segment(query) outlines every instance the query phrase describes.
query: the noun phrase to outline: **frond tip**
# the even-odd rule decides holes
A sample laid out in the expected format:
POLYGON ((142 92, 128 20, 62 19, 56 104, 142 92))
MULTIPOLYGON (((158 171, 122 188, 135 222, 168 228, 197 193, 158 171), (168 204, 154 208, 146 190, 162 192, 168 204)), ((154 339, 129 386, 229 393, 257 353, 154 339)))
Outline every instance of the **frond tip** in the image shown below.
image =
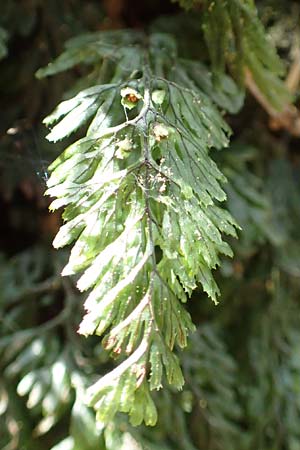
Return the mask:
MULTIPOLYGON (((227 145, 229 129, 210 99, 189 77, 189 65, 177 58, 175 44, 169 35, 155 34, 146 39, 141 33, 125 32, 121 51, 114 51, 114 45, 120 49, 122 34, 117 32, 91 35, 69 44, 66 54, 79 55, 83 63, 85 51, 87 60, 99 65, 104 58, 114 56, 115 72, 103 85, 96 83, 60 105, 46 122, 56 124, 48 136, 50 140, 60 140, 91 120, 86 136, 68 147, 51 166, 47 194, 56 198, 51 205, 52 210, 64 206, 64 223, 54 241, 55 248, 74 243, 68 263, 62 275, 82 274, 78 281, 78 289, 90 292, 85 303, 86 313, 78 331, 84 335, 105 334, 102 345, 116 357, 124 359, 119 366, 88 389, 88 402, 96 408, 99 421, 109 421, 117 411, 129 413, 132 423, 154 425, 158 417, 149 391, 160 389, 165 381, 180 390, 184 382, 178 359, 173 353, 174 347, 186 347, 188 334, 195 329, 183 304, 199 283, 215 303, 219 292, 211 271, 218 266, 220 254, 231 255, 231 249, 222 238, 223 233, 235 236, 237 226, 229 214, 214 203, 224 201, 226 197, 220 183, 226 180, 209 155, 210 147, 221 148, 227 145)), ((51 65, 51 73, 62 70, 62 61, 67 61, 66 68, 70 68, 70 59, 63 55, 51 65)))

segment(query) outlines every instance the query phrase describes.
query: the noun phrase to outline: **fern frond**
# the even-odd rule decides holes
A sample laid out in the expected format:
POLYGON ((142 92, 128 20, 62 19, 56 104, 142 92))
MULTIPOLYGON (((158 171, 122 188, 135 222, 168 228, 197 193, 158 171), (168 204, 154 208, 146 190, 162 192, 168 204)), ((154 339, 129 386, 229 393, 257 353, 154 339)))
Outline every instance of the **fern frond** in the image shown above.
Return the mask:
POLYGON ((90 292, 85 304, 86 313, 78 331, 85 336, 105 333, 103 344, 114 356, 124 358, 117 367, 88 389, 88 399, 102 422, 110 420, 119 411, 129 413, 132 423, 154 425, 158 415, 149 391, 160 389, 165 381, 180 390, 184 382, 178 359, 173 352, 174 347, 186 347, 188 334, 194 329, 190 316, 182 304, 199 283, 216 304, 219 291, 211 272, 219 265, 219 254, 231 255, 231 249, 222 238, 223 233, 235 236, 237 225, 228 213, 215 203, 225 201, 225 194, 220 185, 225 179, 209 155, 210 147, 221 148, 227 145, 230 130, 199 83, 195 84, 185 61, 178 60, 175 41, 168 35, 156 33, 147 37, 138 32, 125 31, 90 35, 70 41, 64 54, 38 75, 44 76, 66 69, 79 62, 96 65, 101 82, 85 89, 73 98, 62 103, 45 121, 48 125, 56 123, 47 138, 53 141, 61 139, 90 122, 85 137, 69 146, 51 166, 47 194, 56 198, 50 207, 54 210, 64 205, 63 224, 53 243, 58 248, 74 242, 68 263, 62 275, 82 274, 78 281, 78 289, 90 292), (106 58, 115 70, 107 71, 106 58))
POLYGON ((247 435, 240 425, 240 421, 242 414, 242 409, 236 394, 236 389, 238 385, 239 376, 238 369, 236 362, 224 344, 224 337, 221 333, 221 327, 215 324, 205 324, 192 336, 187 350, 184 355, 183 360, 183 370, 188 382, 186 387, 192 391, 194 400, 194 416, 198 410, 202 417, 202 427, 206 425, 210 431, 202 434, 203 444, 203 448, 210 448, 214 449, 223 448, 246 448, 246 439, 247 435))
POLYGON ((227 66, 238 81, 243 83, 246 69, 250 71, 256 84, 263 95, 274 108, 280 110, 292 99, 280 77, 284 74, 284 68, 274 46, 268 39, 263 26, 258 17, 256 8, 253 0, 178 0, 183 8, 190 9, 198 5, 201 11, 199 21, 201 25, 212 65, 215 73, 223 73, 227 66))

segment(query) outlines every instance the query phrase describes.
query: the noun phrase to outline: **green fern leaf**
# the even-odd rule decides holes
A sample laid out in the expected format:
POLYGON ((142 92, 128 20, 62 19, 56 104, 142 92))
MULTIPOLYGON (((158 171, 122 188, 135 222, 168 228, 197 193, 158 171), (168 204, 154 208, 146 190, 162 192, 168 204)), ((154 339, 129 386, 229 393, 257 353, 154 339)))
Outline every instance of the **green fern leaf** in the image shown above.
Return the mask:
POLYGON ((173 0, 179 2, 186 10, 201 5, 201 13, 199 19, 210 58, 214 71, 215 77, 220 77, 227 67, 238 81, 243 85, 246 69, 250 71, 256 84, 261 92, 275 109, 281 110, 291 99, 291 95, 280 78, 284 72, 284 67, 274 47, 267 37, 263 26, 258 17, 254 0, 173 0))
POLYGON ((48 136, 49 141, 62 139, 91 120, 86 136, 68 147, 51 166, 47 194, 56 198, 50 207, 54 210, 64 206, 64 223, 54 241, 56 248, 73 243, 70 259, 62 274, 69 275, 81 272, 77 287, 82 291, 90 290, 85 305, 86 312, 78 331, 85 336, 105 333, 103 345, 116 358, 121 358, 121 363, 87 390, 88 403, 95 407, 99 421, 108 422, 119 411, 128 413, 134 426, 144 422, 149 425, 156 424, 157 412, 149 391, 160 389, 165 382, 180 390, 184 382, 178 359, 173 352, 174 347, 186 347, 188 334, 195 329, 183 304, 199 283, 216 304, 219 291, 211 273, 220 263, 219 254, 231 255, 230 247, 222 238, 222 232, 235 236, 236 224, 229 214, 215 203, 225 201, 226 196, 220 184, 225 178, 209 155, 210 147, 221 148, 227 145, 230 130, 208 96, 194 83, 185 62, 177 59, 175 41, 168 35, 157 33, 147 37, 138 32, 92 34, 69 44, 65 54, 38 75, 48 75, 70 67, 70 58, 76 53, 75 61, 89 64, 97 61, 101 73, 101 62, 109 56, 115 58, 115 71, 105 83, 91 86, 60 105, 46 120, 47 124, 57 123, 48 136))

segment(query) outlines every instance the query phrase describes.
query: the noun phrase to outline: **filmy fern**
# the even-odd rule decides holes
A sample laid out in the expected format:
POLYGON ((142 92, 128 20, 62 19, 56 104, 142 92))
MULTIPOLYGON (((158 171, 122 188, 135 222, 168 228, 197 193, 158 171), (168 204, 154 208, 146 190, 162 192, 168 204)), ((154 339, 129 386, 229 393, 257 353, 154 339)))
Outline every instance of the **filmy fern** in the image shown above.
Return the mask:
POLYGON ((263 26, 258 17, 254 0, 249 0, 176 0, 186 9, 197 7, 201 8, 201 20, 199 20, 199 30, 201 26, 211 62, 215 73, 223 73, 228 66, 233 76, 242 83, 245 77, 245 71, 249 71, 259 89, 263 95, 274 108, 280 110, 290 100, 290 96, 280 77, 284 72, 283 64, 276 52, 275 48, 268 39, 263 26))
POLYGON ((208 154, 210 147, 221 148, 227 145, 230 130, 209 98, 189 73, 190 64, 177 58, 175 41, 168 35, 156 33, 149 36, 133 31, 95 33, 75 39, 67 44, 66 52, 46 68, 39 72, 39 76, 49 75, 82 63, 93 68, 81 82, 80 92, 72 98, 63 102, 45 121, 47 125, 55 124, 47 138, 52 141, 62 139, 89 122, 85 136, 69 146, 51 166, 47 194, 56 198, 51 205, 52 210, 64 207, 64 224, 55 238, 54 246, 58 248, 74 242, 69 261, 62 275, 82 274, 78 281, 78 289, 90 292, 85 303, 86 313, 78 331, 84 335, 105 334, 102 345, 116 357, 123 358, 118 366, 88 389, 88 403, 96 408, 98 420, 108 421, 119 411, 129 413, 132 423, 154 425, 158 416, 149 391, 160 389, 165 381, 180 390, 184 382, 178 359, 173 352, 174 347, 184 348, 187 344, 187 336, 194 328, 190 316, 182 304, 199 283, 216 304, 219 291, 211 272, 219 265, 219 254, 231 255, 231 248, 222 238, 222 233, 236 236, 236 225, 229 213, 217 205, 226 199, 220 183, 226 180, 208 154))

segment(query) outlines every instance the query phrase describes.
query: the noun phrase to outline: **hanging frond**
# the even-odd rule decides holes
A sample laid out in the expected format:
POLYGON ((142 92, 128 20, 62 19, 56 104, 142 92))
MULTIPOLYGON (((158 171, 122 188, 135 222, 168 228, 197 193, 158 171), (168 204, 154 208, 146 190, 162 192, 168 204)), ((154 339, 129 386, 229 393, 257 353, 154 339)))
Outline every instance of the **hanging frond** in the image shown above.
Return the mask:
POLYGON ((99 421, 109 421, 117 411, 129 413, 132 423, 154 425, 158 416, 149 391, 160 389, 165 381, 180 390, 184 382, 177 356, 173 352, 174 347, 186 347, 188 334, 195 329, 183 304, 199 283, 216 304, 219 292, 211 271, 220 264, 219 254, 232 255, 230 247, 222 238, 223 233, 236 236, 236 225, 229 213, 218 206, 226 197, 220 183, 226 180, 209 155, 210 147, 221 148, 227 145, 230 130, 200 84, 196 85, 189 73, 189 65, 177 59, 175 42, 169 35, 153 34, 148 37, 138 32, 120 31, 94 34, 75 39, 67 44, 66 52, 44 70, 39 71, 39 76, 46 76, 82 63, 93 66, 91 85, 60 105, 44 122, 54 126, 47 138, 53 142, 62 139, 89 122, 85 137, 70 145, 51 166, 47 194, 56 198, 51 205, 52 210, 64 207, 64 223, 54 241, 55 248, 74 243, 68 263, 62 275, 82 274, 77 283, 79 290, 90 292, 85 303, 86 313, 78 331, 85 336, 105 333, 102 345, 114 355, 123 359, 118 366, 88 389, 89 404, 95 407, 99 421))
POLYGON ((292 98, 280 78, 284 72, 284 67, 271 41, 269 41, 262 24, 258 17, 256 7, 253 0, 177 0, 184 8, 189 9, 198 6, 201 11, 199 22, 201 21, 201 26, 211 62, 216 76, 225 71, 226 66, 238 81, 244 82, 245 73, 249 71, 259 90, 274 109, 281 110, 292 98))

